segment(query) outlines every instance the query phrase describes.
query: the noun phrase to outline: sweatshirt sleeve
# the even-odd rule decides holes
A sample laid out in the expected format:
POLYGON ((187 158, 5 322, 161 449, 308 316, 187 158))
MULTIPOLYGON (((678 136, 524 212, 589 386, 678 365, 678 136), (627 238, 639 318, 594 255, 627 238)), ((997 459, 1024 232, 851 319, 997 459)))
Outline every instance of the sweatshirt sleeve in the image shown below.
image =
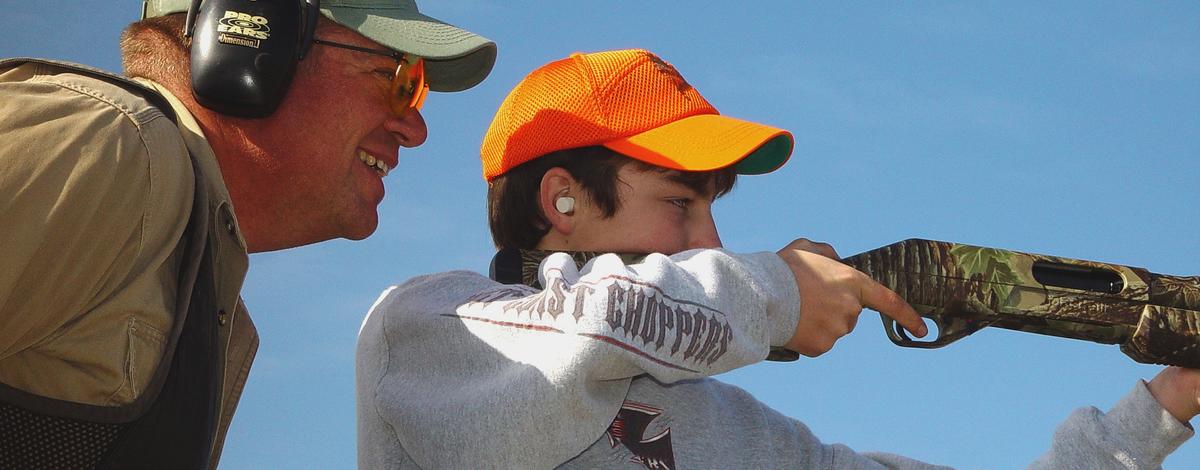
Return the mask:
POLYGON ((1166 457, 1195 433, 1189 426, 1180 422, 1163 409, 1150 393, 1144 381, 1139 381, 1131 392, 1123 398, 1106 414, 1093 407, 1079 408, 1056 430, 1051 449, 1030 466, 1031 469, 1052 469, 1071 468, 1136 470, 1160 468, 1166 457))
POLYGON ((791 271, 775 253, 736 255, 719 250, 695 250, 671 256, 651 255, 639 264, 626 265, 616 256, 601 256, 579 270, 565 253, 551 256, 540 266, 544 291, 513 285, 502 285, 472 272, 454 272, 416 278, 385 292, 368 315, 361 329, 357 357, 357 383, 361 467, 366 468, 391 467, 408 458, 423 468, 467 467, 548 468, 576 456, 601 436, 617 412, 633 376, 648 374, 665 383, 713 375, 765 359, 771 345, 782 345, 795 332, 800 302, 791 271))
MULTIPOLYGON (((642 425, 640 436, 674 434, 674 462, 681 468, 815 468, 839 470, 946 470, 950 468, 891 453, 879 452, 859 452, 844 444, 822 442, 806 425, 771 408, 740 388, 709 379, 663 385, 640 379, 633 382, 628 399, 651 408, 662 415, 654 418, 670 422, 665 428, 642 425)), ((1090 407, 1078 410, 1060 426, 1054 438, 1054 448, 1031 466, 1036 469, 1145 470, 1160 468, 1164 459, 1194 433, 1168 414, 1149 393, 1143 381, 1106 414, 1090 407)), ((610 445, 602 438, 571 468, 602 468, 610 445)))

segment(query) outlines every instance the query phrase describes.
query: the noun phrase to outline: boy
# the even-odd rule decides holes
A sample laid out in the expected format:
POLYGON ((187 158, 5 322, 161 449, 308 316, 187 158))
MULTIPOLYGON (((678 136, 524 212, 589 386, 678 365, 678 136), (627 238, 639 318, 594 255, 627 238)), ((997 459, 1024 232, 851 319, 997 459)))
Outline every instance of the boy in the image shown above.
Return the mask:
MULTIPOLYGON (((885 312, 919 335, 925 333, 917 317, 890 292, 836 261, 832 248, 800 240, 777 253, 734 254, 723 251, 711 213, 711 203, 731 188, 738 174, 766 173, 784 164, 792 149, 791 134, 771 127, 721 116, 669 65, 647 51, 629 50, 575 55, 537 69, 509 93, 485 137, 482 150, 484 175, 489 182, 489 222, 498 248, 573 252, 652 253, 632 263, 612 254, 596 256, 581 267, 565 252, 541 260, 535 283, 545 288, 501 284, 467 271, 420 277, 385 292, 365 320, 358 343, 359 467, 634 468, 928 468, 932 466, 890 454, 858 454, 845 446, 821 444, 803 424, 769 409, 743 391, 707 377, 762 360, 777 346, 815 357, 851 330, 863 305, 885 312)), ((1152 468, 1192 433, 1183 422, 1195 414, 1195 402, 1176 420, 1141 383, 1109 415, 1079 413, 1063 427, 1041 465, 1098 468, 1121 463, 1104 455, 1122 455, 1152 468)))

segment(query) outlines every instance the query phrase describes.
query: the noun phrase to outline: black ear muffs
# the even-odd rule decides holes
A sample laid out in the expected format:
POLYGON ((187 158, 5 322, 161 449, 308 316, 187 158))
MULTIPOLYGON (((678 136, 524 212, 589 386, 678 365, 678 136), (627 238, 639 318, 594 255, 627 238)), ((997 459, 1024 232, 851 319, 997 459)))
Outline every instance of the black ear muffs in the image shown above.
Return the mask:
POLYGON ((192 38, 191 53, 191 83, 193 95, 201 105, 227 115, 250 118, 264 118, 274 113, 286 94, 295 72, 297 62, 305 56, 311 46, 319 9, 319 0, 192 0, 184 33, 192 38))

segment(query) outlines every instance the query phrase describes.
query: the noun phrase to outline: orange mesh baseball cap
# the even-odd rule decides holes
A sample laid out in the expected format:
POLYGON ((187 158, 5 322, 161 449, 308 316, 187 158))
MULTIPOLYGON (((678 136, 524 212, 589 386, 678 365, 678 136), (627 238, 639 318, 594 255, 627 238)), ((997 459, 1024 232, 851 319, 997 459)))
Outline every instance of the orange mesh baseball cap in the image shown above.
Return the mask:
POLYGON ((619 153, 655 166, 688 171, 708 171, 735 165, 739 174, 759 174, 771 172, 784 164, 793 150, 793 136, 786 130, 720 115, 672 66, 648 51, 634 49, 583 54, 577 53, 539 68, 523 79, 503 101, 484 137, 481 151, 484 178, 489 181, 526 162, 555 151, 587 146, 602 145, 619 153))

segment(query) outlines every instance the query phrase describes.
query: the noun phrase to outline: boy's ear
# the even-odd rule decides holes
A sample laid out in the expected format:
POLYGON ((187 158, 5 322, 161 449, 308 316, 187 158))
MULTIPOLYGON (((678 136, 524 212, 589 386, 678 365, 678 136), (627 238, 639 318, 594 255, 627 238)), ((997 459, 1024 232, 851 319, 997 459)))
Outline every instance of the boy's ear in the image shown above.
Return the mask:
POLYGON ((555 167, 548 170, 541 179, 538 196, 538 206, 543 216, 550 226, 551 231, 564 235, 570 235, 574 227, 574 208, 564 211, 558 209, 567 208, 568 202, 579 203, 578 198, 583 196, 579 193, 577 182, 568 171, 560 167, 555 167), (561 198, 573 198, 569 201, 560 201, 561 198))

